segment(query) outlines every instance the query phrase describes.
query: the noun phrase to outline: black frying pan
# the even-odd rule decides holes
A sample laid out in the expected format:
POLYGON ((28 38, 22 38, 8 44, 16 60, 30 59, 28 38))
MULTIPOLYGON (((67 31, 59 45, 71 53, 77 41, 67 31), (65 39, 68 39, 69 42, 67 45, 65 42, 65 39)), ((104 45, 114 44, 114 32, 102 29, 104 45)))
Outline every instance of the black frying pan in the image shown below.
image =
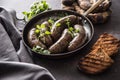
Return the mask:
POLYGON ((23 41, 26 47, 31 54, 43 57, 52 58, 61 58, 75 54, 78 50, 79 51, 88 44, 91 40, 93 36, 94 32, 93 24, 91 22, 87 17, 85 17, 88 13, 92 11, 93 8, 89 10, 85 13, 83 14, 85 15, 81 15, 77 13, 72 11, 62 10, 52 10, 41 13, 36 16, 29 21, 26 25, 23 31, 23 41), (32 50, 30 47, 30 45, 28 43, 28 34, 31 29, 37 24, 41 23, 46 20, 48 20, 49 17, 57 17, 61 14, 65 13, 64 14, 67 13, 65 14, 71 15, 75 15, 81 18, 83 23, 83 27, 84 27, 86 32, 87 38, 85 42, 82 46, 77 49, 73 51, 62 53, 54 54, 46 55, 37 53, 33 51, 32 50))

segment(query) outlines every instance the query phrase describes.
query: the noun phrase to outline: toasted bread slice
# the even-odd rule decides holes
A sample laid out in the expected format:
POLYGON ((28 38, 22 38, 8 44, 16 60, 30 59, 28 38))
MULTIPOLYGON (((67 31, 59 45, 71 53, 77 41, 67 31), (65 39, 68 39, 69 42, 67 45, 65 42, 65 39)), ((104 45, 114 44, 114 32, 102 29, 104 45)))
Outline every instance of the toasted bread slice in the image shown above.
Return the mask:
POLYGON ((120 40, 119 40, 110 34, 106 33, 102 34, 94 45, 93 44, 92 50, 96 49, 99 45, 105 52, 106 53, 110 56, 111 56, 117 53, 120 47, 120 40))
POLYGON ((98 47, 98 49, 97 47, 94 51, 93 49, 92 52, 91 52, 83 58, 80 60, 79 65, 79 69, 83 70, 84 72, 92 74, 96 74, 101 72, 108 68, 110 66, 112 66, 110 65, 114 62, 113 61, 103 50, 104 49, 102 49, 98 47))

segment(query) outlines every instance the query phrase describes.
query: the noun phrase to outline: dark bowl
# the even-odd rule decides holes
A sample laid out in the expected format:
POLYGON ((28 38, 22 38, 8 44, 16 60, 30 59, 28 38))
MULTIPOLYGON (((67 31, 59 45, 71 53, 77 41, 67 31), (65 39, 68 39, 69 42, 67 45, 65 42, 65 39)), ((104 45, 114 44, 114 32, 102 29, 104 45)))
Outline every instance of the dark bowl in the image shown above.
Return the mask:
POLYGON ((24 28, 23 33, 23 42, 26 47, 28 51, 34 55, 41 56, 39 57, 53 58, 57 59, 58 58, 63 58, 74 54, 78 51, 79 51, 84 47, 90 42, 92 38, 94 33, 94 29, 92 24, 90 20, 86 17, 77 13, 72 11, 62 10, 51 10, 49 11, 48 11, 41 13, 34 17, 28 22, 24 28), (37 24, 42 22, 50 17, 56 16, 54 17, 56 17, 60 15, 60 14, 64 14, 73 15, 80 16, 78 17, 82 18, 82 21, 84 25, 83 27, 84 27, 86 32, 87 38, 84 44, 80 47, 73 51, 61 53, 55 54, 46 55, 37 53, 33 51, 32 50, 30 47, 30 45, 28 43, 28 38, 27 40, 28 34, 28 33, 30 30, 32 28, 37 24))

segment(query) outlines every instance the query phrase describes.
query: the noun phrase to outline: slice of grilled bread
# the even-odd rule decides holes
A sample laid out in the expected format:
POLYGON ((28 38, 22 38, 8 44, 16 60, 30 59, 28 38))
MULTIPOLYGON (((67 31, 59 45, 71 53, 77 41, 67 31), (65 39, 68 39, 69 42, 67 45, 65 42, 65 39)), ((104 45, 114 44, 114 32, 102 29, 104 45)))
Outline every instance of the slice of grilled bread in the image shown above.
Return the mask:
POLYGON ((79 69, 87 73, 94 74, 100 73, 101 72, 110 66, 111 66, 111 65, 113 62, 113 60, 103 51, 104 50, 99 47, 97 48, 96 49, 91 51, 90 53, 80 60, 79 65, 79 69))
POLYGON ((117 53, 120 47, 120 40, 119 40, 110 34, 106 33, 102 34, 94 45, 93 44, 92 50, 96 49, 99 45, 105 52, 106 53, 110 56, 111 56, 117 53))

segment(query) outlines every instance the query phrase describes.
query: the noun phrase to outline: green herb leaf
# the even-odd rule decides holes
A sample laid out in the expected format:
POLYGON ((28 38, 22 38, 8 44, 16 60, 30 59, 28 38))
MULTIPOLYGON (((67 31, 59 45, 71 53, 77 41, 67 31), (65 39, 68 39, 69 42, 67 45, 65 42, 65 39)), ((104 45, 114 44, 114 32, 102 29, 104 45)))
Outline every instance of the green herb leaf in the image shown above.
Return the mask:
POLYGON ((25 11, 21 13, 25 14, 23 15, 28 15, 28 12, 25 11))
POLYGON ((38 30, 37 28, 35 31, 35 34, 39 34, 40 32, 39 28, 38 30))
POLYGON ((56 27, 60 27, 61 25, 61 23, 57 23, 56 26, 56 27))
POLYGON ((78 33, 81 31, 79 29, 75 29, 75 32, 78 33))
POLYGON ((70 32, 74 31, 74 28, 73 27, 69 27, 69 31, 72 31, 70 32))
POLYGON ((25 20, 28 21, 36 15, 42 12, 50 9, 48 4, 47 4, 46 0, 42 0, 41 2, 36 2, 30 7, 30 11, 26 12, 27 11, 22 12, 24 15, 25 20))
POLYGON ((69 28, 70 26, 70 22, 68 17, 66 20, 66 24, 69 28))
POLYGON ((45 28, 45 24, 41 24, 41 28, 45 28))
POLYGON ((40 54, 50 55, 48 54, 52 53, 50 51, 43 48, 37 45, 38 46, 35 46, 31 49, 34 51, 40 54))
POLYGON ((69 35, 70 33, 73 39, 74 37, 74 36, 73 32, 69 31, 68 30, 69 35))
POLYGON ((52 33, 49 31, 45 31, 46 36, 47 35, 50 35, 52 33))
POLYGON ((50 18, 48 21, 49 23, 53 24, 54 22, 55 21, 50 18))
POLYGON ((41 28, 41 25, 36 25, 36 28, 39 29, 41 28))

